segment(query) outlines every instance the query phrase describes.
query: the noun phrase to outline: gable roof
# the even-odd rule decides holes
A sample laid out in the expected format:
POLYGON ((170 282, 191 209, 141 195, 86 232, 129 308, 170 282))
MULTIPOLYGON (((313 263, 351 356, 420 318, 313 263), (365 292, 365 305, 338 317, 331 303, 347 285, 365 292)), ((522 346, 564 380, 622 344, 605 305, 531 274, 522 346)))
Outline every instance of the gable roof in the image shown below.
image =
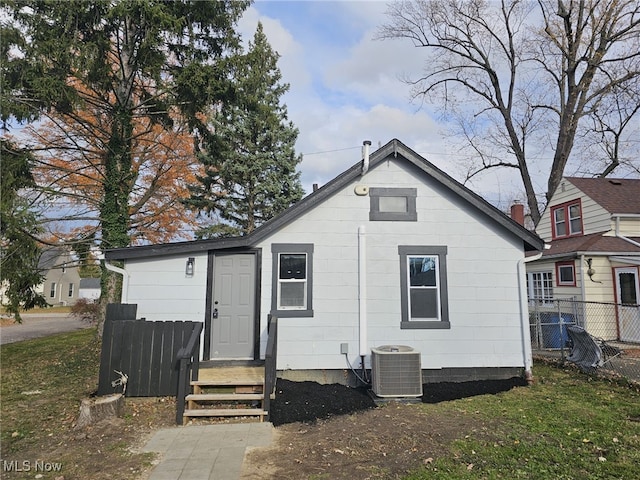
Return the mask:
POLYGON ((56 261, 61 254, 62 256, 63 250, 59 248, 53 248, 42 251, 38 261, 38 269, 41 271, 45 271, 50 270, 54 266, 56 261))
POLYGON ((605 209, 612 214, 640 214, 640 179, 593 178, 569 177, 564 178, 571 183, 605 209))
MULTIPOLYGON (((140 246, 108 250, 104 253, 106 259, 121 260, 131 258, 140 258, 164 255, 193 253, 219 249, 254 246, 269 235, 298 218, 361 176, 363 161, 360 161, 277 216, 269 220, 246 236, 172 243, 159 245, 140 246)), ((535 233, 529 231, 473 192, 436 167, 398 140, 394 139, 370 155, 369 170, 381 164, 390 157, 401 159, 417 167, 422 173, 438 182, 453 195, 458 197, 467 203, 469 207, 478 211, 488 217, 500 226, 523 241, 525 250, 542 250, 544 243, 535 233)))

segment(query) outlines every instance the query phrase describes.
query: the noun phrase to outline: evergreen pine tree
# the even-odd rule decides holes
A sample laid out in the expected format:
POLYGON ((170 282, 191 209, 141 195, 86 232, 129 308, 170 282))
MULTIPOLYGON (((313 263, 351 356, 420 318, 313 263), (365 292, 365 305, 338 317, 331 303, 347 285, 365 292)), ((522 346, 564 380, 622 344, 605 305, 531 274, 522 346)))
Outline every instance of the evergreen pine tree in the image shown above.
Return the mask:
POLYGON ((296 155, 294 146, 298 133, 292 122, 288 121, 286 105, 280 105, 281 96, 289 90, 289 85, 281 82, 281 73, 277 65, 279 55, 269 45, 260 23, 253 40, 249 45, 248 51, 237 64, 234 73, 237 98, 232 102, 221 105, 217 113, 211 120, 217 135, 206 144, 206 150, 199 157, 205 168, 205 175, 198 178, 199 183, 191 188, 191 197, 186 203, 191 207, 221 221, 198 232, 199 238, 206 238, 247 234, 300 199, 304 193, 296 167, 301 160, 301 155, 296 155))

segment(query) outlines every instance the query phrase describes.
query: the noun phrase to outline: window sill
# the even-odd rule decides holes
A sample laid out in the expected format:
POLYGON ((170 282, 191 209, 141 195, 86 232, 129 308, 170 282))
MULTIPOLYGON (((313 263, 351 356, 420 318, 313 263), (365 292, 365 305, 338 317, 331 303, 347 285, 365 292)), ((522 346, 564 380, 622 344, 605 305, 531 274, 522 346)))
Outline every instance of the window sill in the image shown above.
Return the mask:
POLYGON ((408 322, 401 322, 401 329, 450 329, 451 327, 450 322, 446 321, 410 321, 408 322))
POLYGON ((313 310, 273 310, 269 313, 273 316, 279 318, 305 318, 314 316, 313 310))

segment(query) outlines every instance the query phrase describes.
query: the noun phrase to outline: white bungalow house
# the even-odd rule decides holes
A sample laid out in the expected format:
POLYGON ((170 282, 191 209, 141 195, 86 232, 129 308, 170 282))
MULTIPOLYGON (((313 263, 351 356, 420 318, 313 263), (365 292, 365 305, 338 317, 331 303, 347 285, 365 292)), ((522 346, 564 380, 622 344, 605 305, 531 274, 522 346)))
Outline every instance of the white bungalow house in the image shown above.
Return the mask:
POLYGON ((266 347, 268 314, 277 317, 279 326, 277 365, 278 377, 344 383, 350 381, 350 367, 370 369, 373 347, 393 346, 380 351, 401 350, 406 345, 419 354, 423 381, 458 381, 530 374, 531 356, 525 280, 525 252, 543 249, 543 241, 397 140, 393 140, 370 155, 365 141, 364 159, 247 236, 107 250, 106 261, 124 261, 123 303, 138 304, 138 315, 149 321, 186 320, 204 322, 202 360, 263 359, 266 347))
POLYGON ((570 320, 577 320, 592 334, 610 340, 640 342, 640 240, 640 179, 590 178, 565 177, 550 200, 536 228, 536 233, 550 245, 538 260, 527 263, 528 297, 539 306, 555 308, 552 300, 572 299, 578 301, 579 308, 565 316, 570 320))

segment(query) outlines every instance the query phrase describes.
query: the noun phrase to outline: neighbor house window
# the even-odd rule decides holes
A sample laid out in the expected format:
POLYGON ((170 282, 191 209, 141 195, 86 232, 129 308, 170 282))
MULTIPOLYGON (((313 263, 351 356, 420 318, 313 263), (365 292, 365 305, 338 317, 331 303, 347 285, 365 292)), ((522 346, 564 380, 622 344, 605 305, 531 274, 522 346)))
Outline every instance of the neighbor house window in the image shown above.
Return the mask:
POLYGON ((529 272, 527 275, 527 288, 529 300, 532 302, 541 302, 545 304, 553 300, 552 271, 548 271, 546 272, 529 272))
POLYGON ((74 291, 74 284, 70 282, 68 292, 68 297, 73 297, 74 291))
POLYGON ((417 189, 413 188, 372 188, 369 190, 370 202, 370 221, 417 221, 416 201, 417 189))
POLYGON ((443 329, 450 328, 448 305, 447 274, 446 262, 447 246, 398 246, 400 261, 401 311, 401 328, 406 329, 443 329))
POLYGON ((279 317, 313 317, 312 301, 313 244, 272 244, 273 265, 272 284, 272 314, 279 317))
POLYGON ((56 283, 54 282, 51 283, 50 292, 50 298, 54 298, 56 295, 56 283))
POLYGON ((557 286, 576 286, 575 275, 575 271, 574 262, 572 261, 570 262, 560 262, 556 263, 556 270, 557 286))
POLYGON ((551 208, 551 212, 553 232, 552 231, 553 238, 559 238, 582 234, 582 226, 581 203, 578 199, 578 201, 571 202, 555 206, 551 208))

